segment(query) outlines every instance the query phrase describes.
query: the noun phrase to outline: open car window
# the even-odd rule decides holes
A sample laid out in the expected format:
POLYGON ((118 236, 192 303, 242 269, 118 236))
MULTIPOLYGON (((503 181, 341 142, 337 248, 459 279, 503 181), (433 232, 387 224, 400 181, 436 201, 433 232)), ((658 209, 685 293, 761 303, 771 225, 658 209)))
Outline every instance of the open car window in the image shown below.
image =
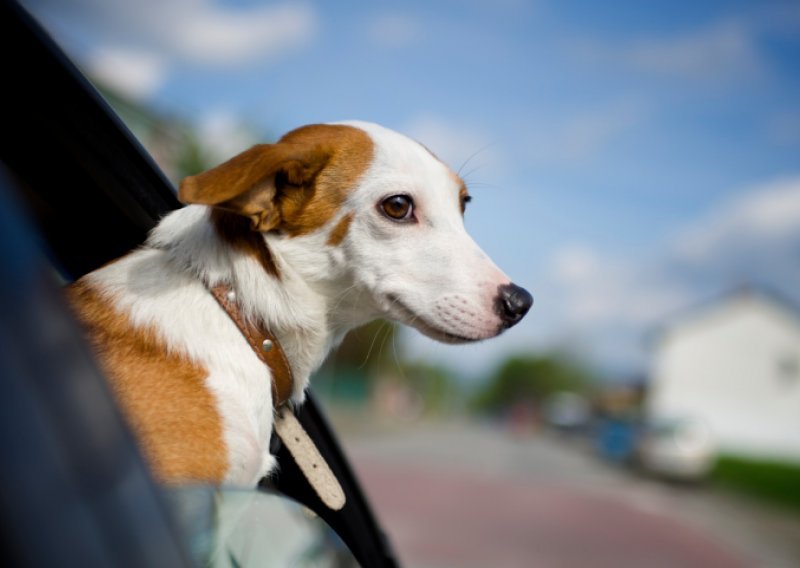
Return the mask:
MULTIPOLYGON (((154 514, 166 526, 174 527, 138 455, 94 363, 85 363, 92 372, 72 369, 77 352, 88 354, 47 270, 42 265, 26 273, 8 263, 28 259, 37 243, 67 282, 141 245, 149 229, 165 214, 179 206, 170 183, 99 94, 24 10, 12 2, 0 2, 1 33, 16 50, 3 56, 10 85, 0 142, 4 191, 3 202, 17 202, 31 220, 31 226, 4 240, 5 269, 18 275, 15 285, 28 303, 46 311, 29 323, 30 334, 19 334, 15 342, 46 338, 54 321, 64 321, 70 347, 33 343, 30 356, 47 362, 41 378, 45 385, 58 384, 61 390, 36 389, 38 413, 44 412, 42 439, 32 437, 29 443, 50 459, 53 446, 35 446, 53 434, 48 427, 67 439, 57 445, 77 472, 67 471, 68 481, 81 474, 90 487, 97 463, 88 458, 108 448, 95 445, 106 440, 83 430, 91 426, 100 431, 108 427, 101 417, 111 416, 125 443, 115 446, 124 465, 107 491, 124 491, 118 508, 109 511, 105 501, 94 504, 102 509, 98 522, 103 528, 126 525, 132 529, 114 531, 113 547, 125 551, 118 539, 133 538, 131 546, 138 547, 137 526, 144 523, 151 530, 158 526, 138 505, 137 495, 153 500, 154 514), (84 394, 88 384, 103 395, 98 403, 69 408, 74 397, 84 394), (137 487, 117 486, 131 475, 125 467, 133 468, 141 482, 137 487), (91 377, 76 382, 75 373, 91 377), (46 302, 32 294, 45 294, 46 302), (25 276, 35 280, 16 282, 25 276), (44 326, 37 335, 35 325, 44 326)), ((393 566, 397 563, 330 428, 311 394, 297 416, 343 486, 348 502, 341 511, 330 511, 319 499, 285 448, 278 450, 279 474, 264 483, 263 490, 286 496, 314 512, 332 528, 362 566, 393 566)), ((37 378, 32 370, 8 360, 8 376, 29 391, 37 378)), ((179 566, 176 556, 159 558, 156 550, 144 559, 134 555, 128 563, 104 565, 179 566)), ((42 518, 50 512, 47 503, 26 507, 26 517, 41 530, 27 534, 44 542, 42 518)), ((26 488, 34 492, 54 484, 52 469, 43 468, 26 488)), ((67 485, 75 492, 73 506, 87 508, 85 484, 67 485)), ((24 464, 19 445, 6 444, 5 461, 24 464)), ((49 561, 32 565, 70 564, 69 556, 52 555, 49 561)), ((5 311, 4 322, 13 335, 15 312, 5 311)), ((19 519, 19 508, 6 510, 9 519, 19 519)), ((56 532, 64 528, 54 521, 46 526, 56 532)), ((12 431, 5 429, 3 438, 13 442, 12 431)), ((24 509, 24 492, 17 493, 17 500, 24 509)), ((274 495, 264 503, 279 503, 274 495)), ((30 541, 27 550, 35 550, 35 541, 30 541)), ((7 402, 13 407, 15 398, 9 395, 7 402)), ((21 476, 24 468, 12 471, 21 476)), ((28 418, 41 418, 36 412, 28 418)))
POLYGON ((222 568, 274 566, 278 567, 353 568, 360 565, 338 535, 314 513, 302 506, 279 495, 264 491, 222 490, 204 487, 188 487, 169 490, 168 498, 176 511, 192 556, 197 565, 222 568))

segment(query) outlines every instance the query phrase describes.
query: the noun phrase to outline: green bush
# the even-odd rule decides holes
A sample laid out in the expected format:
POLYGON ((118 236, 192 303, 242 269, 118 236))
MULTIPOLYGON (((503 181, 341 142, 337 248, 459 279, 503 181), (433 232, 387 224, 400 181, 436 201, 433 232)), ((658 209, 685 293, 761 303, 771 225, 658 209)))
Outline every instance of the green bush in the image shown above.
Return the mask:
POLYGON ((765 460, 757 460, 733 456, 720 456, 712 472, 711 478, 715 484, 735 490, 769 502, 800 511, 800 463, 794 463, 765 460))

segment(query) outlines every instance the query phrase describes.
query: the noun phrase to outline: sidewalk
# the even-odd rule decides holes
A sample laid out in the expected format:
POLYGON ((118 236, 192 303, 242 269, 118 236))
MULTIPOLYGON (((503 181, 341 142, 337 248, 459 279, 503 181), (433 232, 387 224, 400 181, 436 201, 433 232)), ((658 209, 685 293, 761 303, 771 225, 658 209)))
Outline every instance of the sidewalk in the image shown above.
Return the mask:
POLYGON ((674 566, 731 568, 746 566, 792 567, 800 565, 800 520, 743 500, 697 488, 676 487, 641 478, 603 464, 585 450, 544 435, 519 438, 468 423, 450 423, 389 433, 349 436, 346 448, 400 557, 408 566, 436 568, 481 566, 512 567, 535 566, 581 567, 585 566, 646 567, 674 566))

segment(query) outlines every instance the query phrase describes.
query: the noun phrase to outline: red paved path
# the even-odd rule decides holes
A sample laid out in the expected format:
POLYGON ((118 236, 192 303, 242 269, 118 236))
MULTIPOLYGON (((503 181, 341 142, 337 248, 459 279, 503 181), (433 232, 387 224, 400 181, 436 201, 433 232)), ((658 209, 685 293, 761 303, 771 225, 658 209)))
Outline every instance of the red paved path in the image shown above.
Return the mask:
POLYGON ((664 517, 638 510, 610 497, 592 494, 564 486, 467 474, 454 470, 410 468, 361 459, 355 464, 362 481, 405 566, 477 568, 544 567, 580 568, 589 567, 667 567, 738 568, 746 565, 704 535, 664 517))

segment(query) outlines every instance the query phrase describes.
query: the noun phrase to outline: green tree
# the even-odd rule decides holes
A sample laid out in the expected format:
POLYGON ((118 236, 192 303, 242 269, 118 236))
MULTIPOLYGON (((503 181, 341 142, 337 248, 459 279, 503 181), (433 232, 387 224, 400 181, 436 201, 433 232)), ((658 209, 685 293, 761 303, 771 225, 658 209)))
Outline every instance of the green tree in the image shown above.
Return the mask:
POLYGON ((398 338, 395 324, 379 320, 353 330, 347 335, 340 346, 332 352, 320 370, 315 374, 314 383, 315 391, 330 398, 353 402, 364 402, 369 395, 372 383, 379 376, 393 374, 401 365, 402 347, 398 338))
POLYGON ((591 375, 579 366, 561 357, 552 355, 543 355, 537 356, 521 355, 510 357, 499 365, 483 388, 478 391, 471 402, 471 408, 476 411, 491 414, 499 414, 518 402, 526 402, 537 406, 541 404, 548 395, 561 391, 585 392, 593 381, 591 375))
POLYGON ((378 320, 355 329, 349 332, 339 347, 332 352, 325 364, 325 368, 332 371, 362 369, 366 374, 373 375, 392 369, 396 369, 402 359, 402 346, 398 337, 396 324, 387 321, 378 320))
POLYGON ((191 175, 195 175, 208 169, 215 165, 202 145, 196 133, 188 127, 180 131, 180 139, 175 148, 174 155, 172 157, 176 180, 178 182, 185 177, 191 175))
POLYGON ((431 415, 439 415, 451 413, 459 409, 462 403, 461 391, 451 369, 440 365, 436 365, 423 362, 404 363, 399 379, 403 381, 418 394, 423 403, 425 413, 431 415))

